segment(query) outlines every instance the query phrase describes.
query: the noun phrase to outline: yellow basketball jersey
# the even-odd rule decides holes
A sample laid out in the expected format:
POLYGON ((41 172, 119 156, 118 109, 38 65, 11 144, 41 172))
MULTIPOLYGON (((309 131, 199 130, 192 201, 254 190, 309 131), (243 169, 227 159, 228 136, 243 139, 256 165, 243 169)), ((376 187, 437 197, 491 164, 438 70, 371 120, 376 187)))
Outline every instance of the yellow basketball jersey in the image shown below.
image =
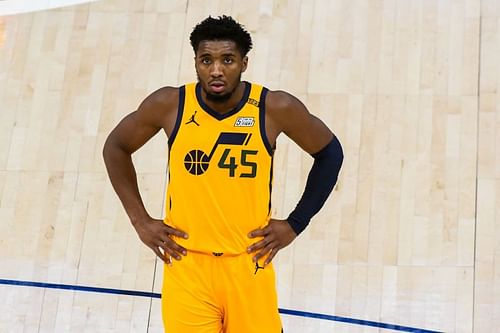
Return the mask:
POLYGON ((207 253, 239 254, 245 251, 247 246, 256 241, 247 237, 250 231, 264 226, 269 222, 272 179, 272 150, 265 133, 265 96, 268 89, 244 81, 245 89, 241 102, 231 111, 222 115, 209 108, 202 100, 200 84, 193 83, 180 87, 179 107, 176 125, 169 139, 169 179, 166 198, 166 214, 165 223, 189 233, 189 239, 175 239, 178 243, 189 250, 207 253))

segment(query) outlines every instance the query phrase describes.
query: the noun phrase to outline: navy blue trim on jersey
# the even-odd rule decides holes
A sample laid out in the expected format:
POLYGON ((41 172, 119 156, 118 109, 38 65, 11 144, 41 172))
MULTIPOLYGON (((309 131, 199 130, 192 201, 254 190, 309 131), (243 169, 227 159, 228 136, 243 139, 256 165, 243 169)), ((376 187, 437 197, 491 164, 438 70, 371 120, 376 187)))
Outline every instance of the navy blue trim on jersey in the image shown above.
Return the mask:
POLYGON ((269 196, 268 211, 268 215, 271 211, 272 205, 271 201, 272 193, 273 176, 274 160, 274 155, 271 155, 271 165, 270 169, 269 188, 269 196))
POLYGON ((174 127, 170 136, 168 140, 169 151, 173 143, 179 129, 182 119, 185 101, 185 86, 181 86, 179 89, 179 98, 177 114, 176 121, 174 127))
POLYGON ((201 92, 201 87, 200 83, 197 83, 195 89, 197 101, 204 111, 205 111, 210 115, 218 120, 223 120, 235 114, 243 108, 247 102, 250 94, 251 83, 245 81, 241 81, 245 84, 245 89, 242 98, 234 109, 226 113, 222 114, 219 113, 210 108, 203 100, 201 92))
POLYGON ((274 151, 274 149, 269 142, 268 138, 267 137, 265 125, 265 113, 266 115, 265 100, 267 95, 268 89, 264 87, 263 86, 261 93, 259 103, 259 125, 261 137, 268 153, 272 156, 274 151))

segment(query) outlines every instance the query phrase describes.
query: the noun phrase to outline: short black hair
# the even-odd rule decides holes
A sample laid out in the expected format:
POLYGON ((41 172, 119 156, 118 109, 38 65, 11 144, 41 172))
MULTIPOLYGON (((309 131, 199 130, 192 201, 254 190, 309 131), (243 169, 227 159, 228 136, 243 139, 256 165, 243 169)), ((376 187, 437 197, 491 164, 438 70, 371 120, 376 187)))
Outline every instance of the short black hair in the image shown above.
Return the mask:
POLYGON ((246 31, 242 25, 236 21, 230 16, 223 15, 216 18, 210 16, 195 26, 190 36, 190 41, 194 51, 196 53, 200 42, 208 40, 210 41, 217 40, 229 40, 234 42, 241 53, 242 57, 246 56, 253 46, 251 37, 248 31, 246 31))

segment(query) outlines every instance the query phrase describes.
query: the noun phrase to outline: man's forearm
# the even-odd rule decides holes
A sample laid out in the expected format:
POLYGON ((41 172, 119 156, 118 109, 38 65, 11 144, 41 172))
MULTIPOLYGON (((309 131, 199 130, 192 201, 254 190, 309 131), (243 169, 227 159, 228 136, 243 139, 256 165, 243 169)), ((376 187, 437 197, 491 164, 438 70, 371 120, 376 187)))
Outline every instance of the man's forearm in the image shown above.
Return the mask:
POLYGON ((137 181, 137 175, 132 160, 131 155, 109 142, 109 139, 104 146, 103 153, 104 160, 109 177, 113 187, 119 198, 128 216, 133 224, 137 221, 148 215, 139 192, 137 181))

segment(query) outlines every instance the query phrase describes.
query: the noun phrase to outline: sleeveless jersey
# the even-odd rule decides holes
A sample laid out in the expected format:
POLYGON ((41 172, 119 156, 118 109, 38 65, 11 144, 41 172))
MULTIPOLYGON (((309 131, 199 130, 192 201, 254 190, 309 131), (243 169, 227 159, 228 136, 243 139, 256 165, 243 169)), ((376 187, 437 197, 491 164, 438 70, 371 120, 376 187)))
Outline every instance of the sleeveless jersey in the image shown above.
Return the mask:
POLYGON ((265 98, 267 89, 259 85, 244 82, 245 88, 242 99, 234 109, 222 115, 209 108, 201 99, 201 85, 193 83, 180 87, 178 114, 174 129, 169 139, 169 178, 166 199, 166 214, 165 223, 189 233, 189 240, 175 238, 179 244, 192 251, 214 254, 239 254, 246 251, 246 247, 256 241, 247 237, 250 231, 265 226, 270 219, 272 176, 272 160, 273 150, 268 141, 265 132, 265 98))

